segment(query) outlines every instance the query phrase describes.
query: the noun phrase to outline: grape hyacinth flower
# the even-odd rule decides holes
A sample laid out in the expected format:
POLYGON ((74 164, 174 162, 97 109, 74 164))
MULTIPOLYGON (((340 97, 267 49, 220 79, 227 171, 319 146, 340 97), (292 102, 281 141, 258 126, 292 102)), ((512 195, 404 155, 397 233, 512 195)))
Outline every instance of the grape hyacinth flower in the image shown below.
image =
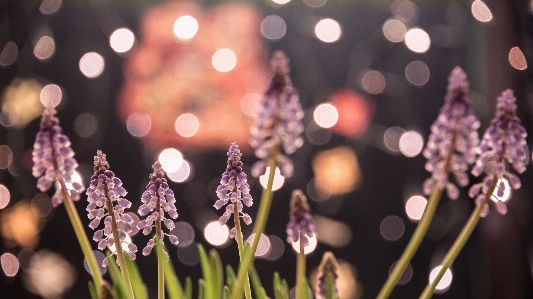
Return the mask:
POLYGON ((291 159, 279 152, 281 146, 286 154, 290 155, 303 145, 303 140, 300 135, 304 130, 301 120, 304 115, 299 100, 298 92, 293 88, 289 76, 288 78, 289 69, 288 65, 289 61, 283 52, 277 50, 273 55, 271 62, 271 67, 273 74, 269 82, 268 87, 257 109, 257 118, 255 123, 251 129, 252 136, 250 140, 250 144, 255 150, 255 155, 262 160, 255 163, 252 167, 252 176, 257 177, 264 173, 268 164, 268 159, 272 157, 273 153, 277 153, 275 158, 280 169, 281 174, 286 177, 291 177, 294 169, 291 159))
MULTIPOLYGON (((68 183, 72 185, 72 189, 68 189, 68 194, 73 201, 78 201, 80 197, 80 193, 85 189, 79 182, 72 182, 72 174, 78 166, 78 164, 74 157, 74 152, 71 147, 71 143, 68 137, 62 133, 62 129, 59 124, 59 120, 55 115, 57 112, 51 104, 48 104, 43 111, 39 132, 37 133, 32 154, 34 164, 32 168, 32 173, 34 177, 38 178, 37 185, 41 192, 45 192, 51 188, 52 184, 56 181, 64 181, 60 184, 68 183)), ((56 207, 64 201, 60 190, 64 187, 60 185, 51 199, 52 207, 56 207)))
MULTIPOLYGON (((249 194, 250 188, 247 182, 247 175, 242 169, 243 164, 240 160, 242 155, 236 143, 235 142, 230 145, 229 151, 227 152, 228 158, 226 171, 222 175, 221 180, 216 192, 219 199, 215 202, 214 206, 217 210, 221 209, 224 205, 228 204, 224 213, 219 219, 220 225, 224 225, 230 218, 233 213, 236 221, 240 216, 247 225, 252 224, 252 218, 246 213, 242 213, 243 204, 250 208, 253 203, 252 196, 249 194)), ((230 231, 230 237, 235 238, 237 234, 237 230, 234 226, 230 231)), ((234 225, 238 225, 237 220, 234 225)))
MULTIPOLYGON (((469 196, 475 199, 476 204, 479 205, 486 203, 486 196, 490 191, 492 199, 495 199, 497 211, 501 214, 506 214, 507 210, 507 205, 496 197, 502 197, 507 187, 503 180, 508 180, 510 187, 515 190, 521 187, 521 182, 518 176, 505 170, 505 161, 508 161, 518 173, 524 172, 526 168, 524 163, 526 160, 526 154, 523 148, 526 144, 526 139, 527 133, 524 127, 520 124, 520 120, 516 115, 516 109, 515 98, 512 90, 506 89, 498 99, 496 115, 485 132, 479 148, 480 154, 472 171, 473 176, 478 176, 486 171, 486 176, 481 183, 473 185, 469 191, 469 196), (497 189, 497 196, 493 196, 494 189, 497 189)), ((484 217, 488 212, 488 205, 483 213, 484 217)))
POLYGON ((316 231, 313 219, 310 213, 310 209, 305 196, 301 190, 294 190, 291 197, 290 204, 290 220, 286 227, 287 237, 287 241, 291 244, 298 241, 301 236, 300 244, 304 247, 309 244, 309 237, 313 237, 316 231))
POLYGON ((468 95, 468 83, 464 71, 459 67, 455 67, 448 79, 447 93, 445 97, 445 104, 441 109, 438 117, 431 127, 431 133, 422 155, 428 159, 424 167, 433 175, 423 183, 423 190, 426 195, 430 195, 435 187, 445 188, 450 199, 457 199, 459 195, 459 190, 448 178, 448 173, 452 172, 457 183, 461 186, 466 186, 469 182, 467 172, 469 164, 474 163, 476 156, 476 147, 479 142, 477 130, 480 124, 474 113, 472 104, 468 95))
POLYGON ((338 290, 335 283, 338 276, 337 272, 338 266, 337 262, 332 252, 325 252, 318 270, 319 274, 318 278, 317 297, 320 298, 330 298, 328 295, 328 276, 331 276, 333 280, 332 285, 333 289, 332 290, 333 293, 331 298, 338 298, 338 290))
MULTIPOLYGON (((131 207, 131 202, 123 197, 128 193, 122 186, 122 181, 110 170, 110 166, 106 159, 106 155, 99 150, 94 158, 94 174, 91 178, 91 182, 90 186, 87 190, 88 201, 89 203, 86 209, 88 212, 88 218, 92 220, 88 226, 94 230, 100 225, 101 219, 104 219, 104 229, 96 230, 93 236, 93 240, 98 242, 98 249, 103 250, 107 247, 115 246, 118 255, 122 253, 122 247, 121 245, 132 232, 132 228, 133 218, 124 212, 126 209, 131 207)), ((135 260, 137 248, 131 241, 128 245, 128 254, 131 260, 135 260)), ((108 258, 106 257, 103 262, 104 267, 108 265, 108 258)), ((119 256, 119 264, 121 258, 119 256)))
MULTIPOLYGON (((149 175, 150 181, 145 188, 147 189, 142 195, 141 200, 143 204, 139 207, 138 212, 140 216, 144 216, 148 215, 145 220, 141 220, 137 225, 138 229, 142 230, 143 234, 148 236, 151 232, 155 224, 156 234, 155 236, 158 241, 163 241, 164 235, 168 236, 172 244, 177 245, 179 242, 177 236, 162 232, 162 222, 170 232, 175 226, 174 220, 169 219, 164 216, 165 211, 172 219, 176 219, 178 215, 175 205, 176 200, 173 192, 170 188, 164 175, 164 171, 160 162, 157 161, 152 166, 154 172, 149 175)), ((145 256, 149 255, 155 244, 153 237, 148 241, 147 245, 142 252, 145 256)))

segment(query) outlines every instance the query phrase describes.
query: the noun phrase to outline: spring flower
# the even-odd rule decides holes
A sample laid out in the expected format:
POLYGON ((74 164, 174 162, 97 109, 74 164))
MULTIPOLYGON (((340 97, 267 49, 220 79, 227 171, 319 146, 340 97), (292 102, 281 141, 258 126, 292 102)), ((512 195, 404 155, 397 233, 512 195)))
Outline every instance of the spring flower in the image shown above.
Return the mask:
MULTIPOLYGON (((252 224, 252 218, 247 214, 242 212, 243 204, 248 207, 252 207, 253 201, 251 195, 249 194, 250 188, 247 182, 247 176, 242 169, 243 164, 240 160, 242 155, 236 143, 235 142, 230 145, 228 153, 227 152, 228 158, 226 171, 222 175, 220 184, 217 188, 217 195, 219 199, 215 202, 214 207, 218 210, 231 201, 231 203, 227 205, 224 214, 219 219, 220 225, 224 225, 235 211, 235 205, 236 205, 239 215, 247 225, 252 224)), ((234 238, 237 232, 234 226, 230 231, 230 237, 234 238)))
MULTIPOLYGON (((34 164, 32 168, 32 173, 34 177, 38 178, 37 185, 41 192, 45 192, 50 189, 53 183, 57 180, 62 180, 66 183, 71 184, 73 189, 68 190, 71 199, 75 201, 79 201, 80 193, 85 189, 80 183, 72 182, 72 175, 78 164, 74 157, 74 152, 71 147, 71 143, 68 137, 62 133, 62 129, 59 125, 59 120, 55 115, 57 110, 49 103, 43 112, 39 132, 37 133, 32 154, 34 164)), ((61 187, 56 187, 56 193, 52 196, 51 201, 52 205, 56 207, 63 202, 63 197, 60 191, 61 187)))
POLYGON ((325 252, 322 259, 321 263, 319 267, 318 286, 318 295, 322 298, 327 298, 327 278, 330 273, 333 277, 333 298, 338 298, 338 290, 335 283, 338 276, 337 272, 338 266, 337 262, 332 252, 325 252))
MULTIPOLYGON (((512 165, 517 172, 521 173, 525 171, 526 154, 523 148, 526 144, 526 139, 527 133, 524 127, 520 124, 520 120, 516 115, 516 109, 515 98, 512 90, 506 89, 498 99, 496 115, 485 132, 479 148, 480 154, 472 171, 473 176, 478 176, 485 172, 487 174, 482 183, 473 185, 469 191, 469 196, 475 199, 477 205, 484 204, 486 195, 494 184, 497 196, 500 197, 505 193, 506 185, 503 180, 507 180, 512 189, 517 189, 521 187, 521 182, 518 176, 505 170, 505 161, 512 165)), ((492 194, 492 198, 496 201, 496 206, 497 210, 500 214, 504 214, 508 211, 505 204, 492 194)), ((485 209, 484 215, 488 214, 488 209, 485 209)))
POLYGON ((474 163, 476 156, 476 147, 479 142, 477 130, 480 124, 477 118, 474 114, 473 107, 468 95, 468 83, 466 79, 466 75, 460 67, 455 67, 448 79, 447 93, 445 97, 445 104, 441 109, 438 117, 431 127, 431 133, 428 140, 427 145, 422 154, 428 159, 425 165, 426 170, 432 173, 431 177, 424 182, 423 188, 424 194, 429 195, 435 187, 446 188, 447 194, 450 199, 456 199, 459 195, 459 191, 455 184, 451 183, 448 178, 448 172, 454 173, 455 181, 461 186, 466 186, 469 182, 467 172, 469 164, 474 163))
POLYGON ((310 213, 310 208, 308 204, 305 196, 301 190, 294 190, 291 197, 290 204, 290 213, 289 211, 290 218, 289 222, 286 228, 287 236, 287 240, 289 243, 296 242, 302 237, 301 243, 305 248, 309 243, 309 237, 313 237, 315 233, 315 228, 313 219, 310 213))
MULTIPOLYGON (((98 242, 98 250, 104 250, 106 246, 109 247, 124 243, 126 238, 132 233, 132 228, 133 218, 127 214, 124 213, 125 209, 131 207, 131 202, 123 197, 128 193, 122 186, 122 181, 110 170, 110 166, 106 159, 106 155, 99 150, 94 158, 94 174, 91 178, 91 182, 90 186, 87 190, 88 200, 89 203, 86 209, 88 212, 88 218, 92 220, 89 225, 90 228, 95 229, 100 225, 101 219, 104 219, 104 229, 96 230, 93 236, 93 240, 98 242), (115 236, 119 236, 119 241, 115 241, 115 236)), ((135 260, 137 248, 131 241, 128 245, 128 254, 131 260, 135 260)), ((107 257, 103 262, 104 266, 108 264, 107 257)))
MULTIPOLYGON (((164 171, 159 161, 156 161, 152 167, 154 171, 149 177, 150 181, 146 187, 147 189, 142 195, 141 200, 143 204, 139 207, 138 212, 140 216, 144 216, 148 215, 145 220, 141 220, 137 225, 138 229, 142 230, 144 235, 150 234, 155 224, 156 231, 156 237, 163 241, 165 235, 169 236, 170 242, 176 246, 179 242, 177 236, 169 234, 163 233, 161 228, 163 223, 169 231, 175 228, 175 224, 172 220, 165 217, 165 211, 172 219, 176 219, 178 215, 175 205, 176 200, 173 192, 170 188, 164 176, 164 171)), ((142 252, 144 256, 149 255, 155 244, 153 238, 148 241, 147 245, 142 252)))
MULTIPOLYGON (((297 91, 293 88, 289 76, 288 78, 289 69, 288 65, 289 61, 283 52, 278 51, 273 54, 271 62, 271 66, 273 74, 269 82, 268 87, 261 101, 257 111, 257 118, 255 123, 251 129, 252 136, 250 140, 251 146, 255 148, 255 155, 262 160, 254 164, 252 168, 252 175, 256 177, 261 175, 265 172, 268 161, 272 154, 275 148, 282 147, 286 155, 290 155, 303 145, 303 140, 300 135, 304 129, 301 120, 304 114, 300 105, 297 91)), ((290 158, 280 153, 276 157, 280 170, 281 174, 286 177, 292 176, 293 170, 293 164, 290 158)))

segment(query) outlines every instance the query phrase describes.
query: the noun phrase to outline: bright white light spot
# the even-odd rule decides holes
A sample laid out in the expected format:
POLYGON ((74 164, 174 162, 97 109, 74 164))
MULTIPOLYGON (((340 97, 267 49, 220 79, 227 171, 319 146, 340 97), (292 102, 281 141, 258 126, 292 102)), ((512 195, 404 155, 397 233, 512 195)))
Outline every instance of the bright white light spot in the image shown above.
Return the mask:
POLYGON ((416 86, 422 86, 426 84, 429 80, 430 76, 430 71, 428 65, 421 61, 412 61, 406 66, 405 73, 407 80, 411 83, 416 86))
POLYGON ((99 54, 95 52, 91 52, 84 54, 81 58, 79 62, 79 67, 84 76, 88 78, 95 78, 99 76, 103 72, 105 64, 103 57, 99 54))
POLYGON ((192 170, 191 172, 191 167, 189 163, 185 160, 184 159, 181 165, 181 166, 177 171, 173 172, 167 172, 167 175, 171 181, 179 183, 185 182, 185 181, 189 180, 192 170))
POLYGON ((161 164, 164 170, 168 173, 176 172, 181 166, 183 162, 183 157, 181 152, 174 148, 167 148, 162 151, 158 156, 158 160, 161 164))
MULTIPOLYGON (((130 236, 126 234, 126 238, 121 242, 121 248, 124 252, 128 252, 129 250, 128 246, 132 241, 130 236)), ((116 254, 116 247, 114 242, 111 246, 108 246, 109 250, 114 254, 116 254)))
POLYGON ((10 200, 10 193, 8 189, 4 185, 0 184, 0 209, 2 209, 4 208, 9 204, 10 200))
POLYGON ((5 253, 0 256, 0 262, 3 270, 6 276, 11 277, 13 277, 18 273, 19 269, 19 262, 16 256, 10 253, 5 253))
POLYGON ((315 109, 313 114, 314 120, 320 127, 325 128, 331 128, 337 123, 339 116, 337 109, 333 105, 328 103, 324 103, 317 106, 315 109))
POLYGON ((173 27, 174 33, 179 40, 187 41, 191 39, 195 36, 198 31, 199 27, 198 21, 194 17, 187 15, 178 18, 175 22, 173 27))
MULTIPOLYGON (((271 243, 269 237, 263 234, 262 233, 259 239, 258 245, 254 255, 257 257, 262 257, 266 255, 270 252, 271 248, 271 243)), ((251 247, 253 243, 255 237, 255 233, 253 233, 247 238, 247 242, 250 246, 251 247)))
MULTIPOLYGON (((447 269, 444 274, 440 281, 437 285, 435 290, 443 291, 447 290, 451 284, 453 277, 452 273, 450 269, 447 269)), ((442 267, 443 266, 438 266, 432 270, 429 276, 429 282, 432 283, 438 274, 442 267)))
POLYGON ((195 135, 198 131, 199 129, 199 122, 196 116, 192 114, 188 113, 180 115, 176 120, 175 123, 175 129, 178 134, 183 137, 191 137, 195 135))
POLYGON ((50 103, 55 107, 59 105, 62 99, 62 93, 61 89, 58 85, 54 84, 49 84, 45 86, 41 89, 40 96, 40 100, 43 105, 43 106, 47 106, 49 102, 50 103))
MULTIPOLYGON (((74 186, 73 188, 73 183, 77 183, 83 185, 83 181, 81 176, 79 172, 75 170, 71 175, 71 182, 65 182, 66 189, 69 190, 75 190, 74 186)), ((57 190, 61 189, 62 187, 59 182, 56 181, 55 185, 57 190)))
POLYGON ((62 2, 62 0, 43 0, 39 8, 39 9, 43 14, 48 15, 52 14, 58 11, 61 6, 62 2))
POLYGON ((215 69, 220 72, 228 72, 230 71, 236 66, 237 60, 236 56, 234 52, 228 49, 223 48, 216 51, 212 57, 212 64, 215 69))
POLYGON ((427 199, 422 196, 418 195, 414 195, 408 199, 405 205, 405 209, 406 213, 410 220, 417 222, 421 219, 425 210, 427 203, 427 199))
POLYGON ((280 17, 276 15, 272 15, 265 17, 261 23, 261 34, 266 38, 270 40, 278 40, 285 36, 287 27, 285 21, 280 17))
POLYGON ((384 90, 386 85, 386 81, 384 76, 381 72, 374 70, 370 70, 365 72, 361 79, 361 84, 364 90, 371 94, 380 94, 384 90))
POLYGON ((321 20, 316 24, 315 29, 315 33, 318 39, 324 42, 328 43, 332 43, 337 41, 341 37, 342 31, 339 23, 333 19, 327 18, 321 20))
POLYGON ((16 44, 12 41, 8 41, 10 42, 7 42, 3 49, 0 53, 0 66, 2 66, 6 67, 10 65, 15 62, 18 57, 18 48, 16 44))
POLYGON ((405 43, 408 48, 412 51, 418 53, 424 53, 429 49, 431 44, 429 35, 423 30, 419 28, 411 28, 405 35, 405 43))
POLYGON ((42 36, 38 41, 35 46, 33 52, 36 58, 40 60, 45 60, 49 58, 54 54, 55 50, 55 42, 53 38, 49 36, 42 36))
POLYGON ((424 143, 422 136, 418 132, 412 131, 408 131, 401 135, 399 142, 399 148, 402 153, 407 157, 414 157, 418 155, 422 150, 424 143))
MULTIPOLYGON (((309 243, 308 245, 304 247, 304 254, 306 254, 306 255, 312 252, 316 249, 317 243, 317 239, 315 235, 311 237, 308 237, 309 243)), ((294 250, 298 253, 300 252, 300 240, 296 241, 298 242, 292 242, 292 246, 294 250)))
POLYGON ((64 298, 63 294, 72 287, 77 278, 76 268, 71 265, 65 258, 58 254, 45 250, 41 250, 30 259, 30 263, 28 268, 25 272, 26 279, 22 280, 28 290, 39 295, 44 298, 64 298))
POLYGON ((261 95, 260 95, 256 93, 250 93, 246 95, 241 99, 240 104, 241 109, 246 115, 251 116, 255 116, 256 114, 256 110, 261 99, 261 95))
POLYGON ((481 22, 487 22, 491 21, 493 17, 491 12, 487 5, 482 1, 478 0, 474 0, 471 6, 471 12, 475 19, 481 22))
POLYGON ((400 21, 396 19, 388 19, 384 24, 382 30, 384 35, 389 41, 397 43, 403 41, 406 33, 406 27, 403 22, 400 21))
POLYGON ((228 241, 229 237, 229 230, 227 225, 220 225, 218 221, 213 221, 206 225, 204 229, 204 236, 206 240, 206 241, 215 246, 219 246, 224 244, 228 241))
POLYGON ((509 55, 509 61, 512 67, 518 70, 523 70, 527 69, 527 62, 524 55, 521 50, 517 47, 514 47, 510 50, 509 55))
POLYGON ((497 184, 492 196, 491 195, 491 200, 494 202, 503 201, 501 202, 506 202, 510 199, 512 191, 511 189, 512 189, 507 179, 503 178, 500 178, 497 184), (504 184, 505 188, 502 196, 497 196, 501 181, 504 184))
MULTIPOLYGON (((281 174, 279 169, 280 168, 276 167, 274 177, 272 188, 272 191, 275 191, 279 189, 283 186, 285 179, 281 174)), ((265 174, 261 175, 259 179, 260 180, 260 184, 266 189, 267 187, 268 179, 270 171, 270 167, 266 167, 266 169, 265 174)))
POLYGON ((274 2, 276 4, 282 5, 286 4, 292 0, 272 0, 272 2, 274 2))
POLYGON ((109 40, 111 48, 118 53, 124 53, 130 50, 133 46, 135 42, 135 38, 134 33, 130 30, 126 28, 119 28, 112 33, 109 40))
POLYGON ((146 135, 150 131, 151 127, 151 120, 150 116, 144 113, 136 112, 129 115, 126 121, 127 129, 130 134, 135 137, 141 137, 146 135))

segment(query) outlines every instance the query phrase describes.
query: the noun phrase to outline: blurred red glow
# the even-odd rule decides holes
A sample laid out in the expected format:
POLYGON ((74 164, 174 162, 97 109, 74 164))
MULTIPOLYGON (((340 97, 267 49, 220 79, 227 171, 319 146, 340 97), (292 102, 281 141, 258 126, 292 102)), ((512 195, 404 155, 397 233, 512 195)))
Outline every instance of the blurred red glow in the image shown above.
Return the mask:
POLYGON ((332 127, 333 132, 352 138, 356 139, 361 137, 365 134, 367 127, 375 112, 375 107, 372 101, 348 89, 341 89, 333 94, 329 102, 338 109, 339 119, 335 126, 332 127))

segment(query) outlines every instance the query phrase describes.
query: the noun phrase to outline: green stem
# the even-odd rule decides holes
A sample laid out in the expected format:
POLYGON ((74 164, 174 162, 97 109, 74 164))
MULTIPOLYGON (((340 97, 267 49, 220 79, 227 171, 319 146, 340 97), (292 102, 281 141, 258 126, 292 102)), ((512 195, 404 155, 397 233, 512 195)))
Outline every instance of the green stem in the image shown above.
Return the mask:
POLYGON ((442 267, 433 281, 428 284, 419 298, 431 298, 434 292, 436 287, 447 270, 452 264, 470 237, 481 217, 482 213, 489 201, 498 183, 498 178, 493 177, 493 182, 486 194, 484 204, 477 205, 461 232, 448 252, 441 263, 442 267))
POLYGON ((383 299, 388 298, 404 271, 418 249, 429 227, 435 213, 443 191, 441 187, 436 187, 430 197, 425 210, 423 216, 416 229, 407 246, 389 277, 377 297, 377 299, 383 299))
POLYGON ((63 197, 63 202, 69 218, 83 253, 84 254, 92 274, 92 275, 97 292, 100 294, 100 289, 102 285, 102 278, 97 262, 95 258, 87 236, 82 224, 79 216, 73 202, 68 193, 65 183, 63 179, 58 179, 61 186, 61 190, 63 197))
POLYGON ((304 250, 304 246, 302 240, 303 235, 300 231, 299 242, 299 252, 297 256, 297 269, 296 273, 297 273, 296 279, 297 287, 297 298, 300 299, 308 299, 304 297, 305 292, 303 291, 305 288, 305 280, 306 264, 306 260, 304 250))
POLYGON ((243 287, 247 272, 254 259, 255 254, 259 241, 260 237, 264 230, 267 222, 273 195, 272 188, 277 161, 276 159, 279 149, 275 146, 270 163, 270 169, 267 188, 263 190, 260 201, 260 205, 254 227, 254 231, 255 235, 251 250, 247 250, 242 261, 239 269, 236 283, 230 296, 230 299, 240 299, 242 295, 243 287))
MULTIPOLYGON (((158 284, 157 288, 158 292, 158 299, 165 299, 164 271, 164 265, 165 261, 163 256, 158 256, 158 284)), ((155 239, 156 237, 156 243, 160 243, 163 244, 162 239, 161 211, 160 198, 159 194, 157 194, 157 199, 156 208, 155 208, 158 213, 158 218, 155 223, 156 234, 155 239)))
MULTIPOLYGON (((243 237, 241 231, 240 220, 239 215, 238 206, 235 202, 234 207, 234 220, 236 231, 236 237, 240 259, 241 264, 242 262, 244 257, 243 256, 244 252, 243 237)), ((251 295, 251 291, 249 279, 248 271, 246 271, 245 280, 244 284, 245 282, 244 290, 246 299, 252 299, 251 295)))

